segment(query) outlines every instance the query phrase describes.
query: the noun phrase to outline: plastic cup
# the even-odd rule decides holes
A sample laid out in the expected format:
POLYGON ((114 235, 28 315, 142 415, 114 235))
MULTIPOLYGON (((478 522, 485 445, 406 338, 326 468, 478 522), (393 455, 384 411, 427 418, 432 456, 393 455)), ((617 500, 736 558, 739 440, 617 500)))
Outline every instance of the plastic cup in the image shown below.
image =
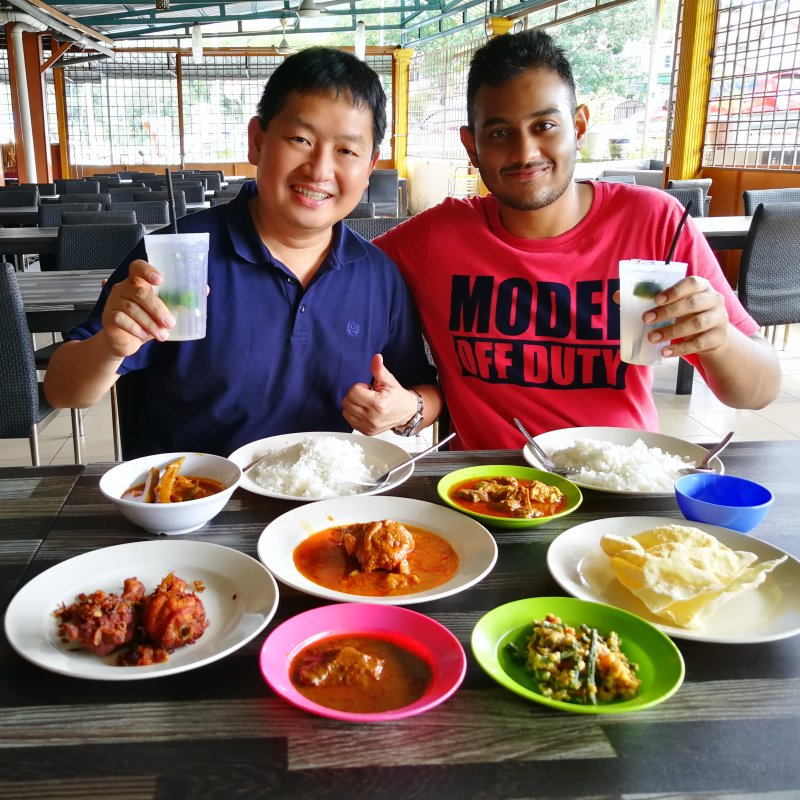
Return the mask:
POLYGON ((148 261, 163 275, 163 283, 154 289, 176 320, 176 325, 169 331, 168 340, 173 341, 185 341, 205 338, 207 311, 206 297, 209 238, 209 233, 187 233, 183 234, 162 234, 147 236, 145 242, 148 261))
POLYGON ((643 323, 642 315, 655 307, 654 297, 686 276, 687 263, 656 261, 635 259, 619 261, 620 287, 620 358, 627 363, 642 365, 655 365, 662 362, 661 350, 669 343, 663 341, 652 344, 647 337, 650 332, 662 327, 673 324, 674 319, 650 324, 643 323))

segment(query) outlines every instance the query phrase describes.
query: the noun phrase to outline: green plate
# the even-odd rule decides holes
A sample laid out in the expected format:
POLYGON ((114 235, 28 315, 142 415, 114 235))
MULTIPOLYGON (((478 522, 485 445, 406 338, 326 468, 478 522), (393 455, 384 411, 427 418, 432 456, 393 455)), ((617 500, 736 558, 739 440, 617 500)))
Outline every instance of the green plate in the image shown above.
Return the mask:
POLYGON ((653 706, 666 700, 676 692, 683 682, 685 669, 681 653, 671 639, 652 625, 633 614, 604 604, 563 597, 542 597, 515 601, 496 608, 480 619, 472 633, 471 645, 474 656, 486 673, 504 687, 528 699, 563 711, 588 714, 603 714, 632 712, 653 706), (596 628, 602 636, 613 630, 621 636, 621 649, 631 662, 639 664, 638 676, 642 682, 637 697, 595 705, 580 705, 551 699, 539 693, 535 681, 522 662, 506 652, 505 645, 511 641, 524 652, 534 619, 541 619, 548 613, 556 614, 564 622, 575 627, 583 623, 596 628))
POLYGON ((536 527, 572 513, 581 505, 583 498, 580 488, 570 481, 559 475, 530 467, 503 465, 486 465, 464 468, 450 473, 442 478, 437 485, 438 494, 443 501, 456 510, 466 514, 494 527, 521 529, 536 527), (464 480, 481 477, 489 478, 499 476, 511 476, 528 480, 538 480, 558 488, 567 496, 568 506, 558 514, 530 519, 509 518, 474 512, 452 500, 448 495, 453 486, 464 480))

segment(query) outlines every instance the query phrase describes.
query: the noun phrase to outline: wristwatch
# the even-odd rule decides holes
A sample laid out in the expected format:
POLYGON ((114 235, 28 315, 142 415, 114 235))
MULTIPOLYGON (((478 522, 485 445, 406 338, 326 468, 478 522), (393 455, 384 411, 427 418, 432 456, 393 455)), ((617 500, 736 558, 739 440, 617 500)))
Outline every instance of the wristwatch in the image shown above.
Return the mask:
POLYGON ((424 415, 424 401, 422 395, 413 389, 408 389, 417 396, 417 408, 415 413, 404 427, 398 427, 391 429, 395 434, 406 437, 412 436, 417 430, 423 421, 424 415))

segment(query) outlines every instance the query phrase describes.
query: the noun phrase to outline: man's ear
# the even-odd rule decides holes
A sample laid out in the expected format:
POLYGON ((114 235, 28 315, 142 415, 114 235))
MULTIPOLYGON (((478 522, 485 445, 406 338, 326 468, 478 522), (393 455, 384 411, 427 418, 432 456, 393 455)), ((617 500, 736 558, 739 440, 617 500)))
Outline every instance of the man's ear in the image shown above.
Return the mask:
POLYGON ((251 165, 258 166, 260 159, 260 153, 264 132, 262 129, 260 120, 257 116, 253 116, 248 124, 248 161, 251 165))
POLYGON ((462 144, 467 152, 472 166, 479 167, 474 134, 473 130, 468 126, 462 126, 460 129, 460 136, 462 144))
POLYGON ((577 147, 580 148, 585 144, 586 135, 588 127, 590 116, 589 108, 586 104, 582 104, 577 107, 573 120, 575 126, 577 147))

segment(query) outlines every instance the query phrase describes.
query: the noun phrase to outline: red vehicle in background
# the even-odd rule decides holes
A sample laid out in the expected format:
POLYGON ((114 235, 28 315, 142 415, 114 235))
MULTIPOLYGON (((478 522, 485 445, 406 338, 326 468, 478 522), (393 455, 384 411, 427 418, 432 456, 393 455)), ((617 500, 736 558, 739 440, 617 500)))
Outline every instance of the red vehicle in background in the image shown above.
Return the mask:
POLYGON ((723 116, 800 111, 800 70, 787 70, 739 78, 729 78, 721 80, 712 80, 708 115, 723 116))

